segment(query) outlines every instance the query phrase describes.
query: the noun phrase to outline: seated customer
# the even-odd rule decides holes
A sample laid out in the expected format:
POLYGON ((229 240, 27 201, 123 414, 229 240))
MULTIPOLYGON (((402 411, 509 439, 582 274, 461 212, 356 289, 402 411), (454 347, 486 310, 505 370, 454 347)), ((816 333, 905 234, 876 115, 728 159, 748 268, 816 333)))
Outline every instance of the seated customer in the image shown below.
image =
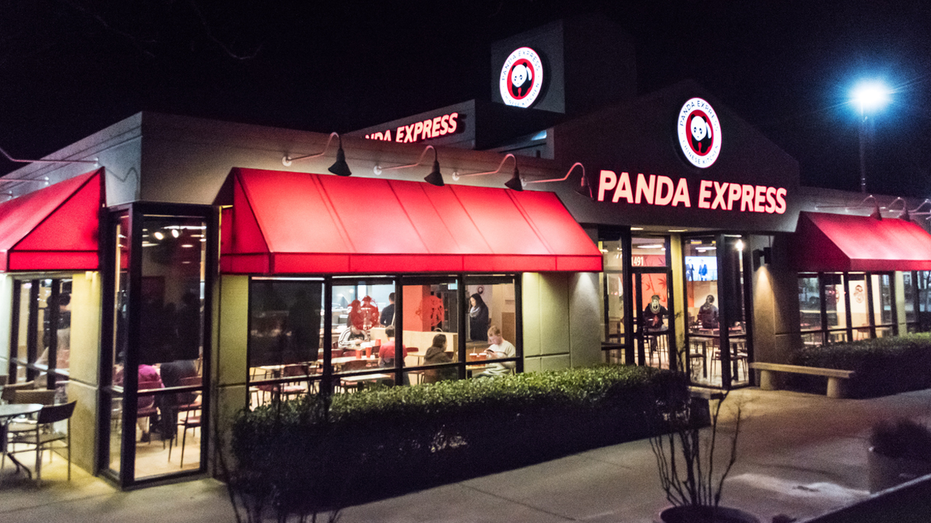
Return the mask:
MULTIPOLYGON (((395 368, 395 364, 396 347, 394 335, 395 335, 395 330, 393 326, 389 326, 385 329, 385 333, 389 340, 383 343, 382 344, 379 353, 379 367, 388 368, 395 368)), ((413 351, 413 348, 403 347, 404 356, 413 351)), ((404 384, 409 385, 410 384, 408 375, 404 372, 404 384)))
MULTIPOLYGON (((452 359, 446 351, 447 340, 445 334, 438 334, 434 336, 431 347, 427 349, 424 359, 424 365, 435 365, 447 363, 451 363, 452 359)), ((456 379, 457 375, 456 369, 447 367, 449 368, 431 369, 423 370, 423 383, 433 383, 444 380, 456 379)))
MULTIPOLYGON (((512 358, 516 356, 516 349, 513 344, 503 339, 500 328, 492 324, 487 331, 488 336, 488 340, 492 345, 485 351, 487 359, 512 358)), ((474 377, 494 377, 512 373, 516 366, 516 361, 514 361, 488 363, 484 371, 474 377)))
MULTIPOLYGON (((196 394, 188 392, 175 394, 164 394, 158 397, 158 404, 162 417, 161 433, 164 439, 172 439, 175 435, 179 406, 192 404, 196 399, 196 394)), ((184 385, 181 379, 198 377, 195 361, 191 360, 176 360, 160 364, 160 373, 164 387, 175 387, 184 385)))
POLYGON ((363 331, 350 324, 345 330, 340 333, 337 346, 340 348, 347 348, 353 346, 353 341, 359 340, 359 342, 364 341, 365 335, 363 331))

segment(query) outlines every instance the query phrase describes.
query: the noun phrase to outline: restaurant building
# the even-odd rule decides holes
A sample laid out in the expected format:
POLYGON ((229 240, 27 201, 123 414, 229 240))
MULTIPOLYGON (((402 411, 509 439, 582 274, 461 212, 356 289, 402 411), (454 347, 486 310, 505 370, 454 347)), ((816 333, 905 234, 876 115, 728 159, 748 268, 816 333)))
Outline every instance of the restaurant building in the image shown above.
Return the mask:
POLYGON ((631 43, 618 31, 590 29, 603 21, 563 21, 496 43, 492 50, 492 93, 489 100, 474 100, 338 136, 141 112, 4 177, 11 199, 0 205, 0 363, 14 382, 34 381, 79 401, 73 423, 74 463, 126 486, 216 471, 217 437, 235 412, 245 407, 322 390, 349 393, 372 384, 406 385, 445 379, 467 379, 487 371, 528 372, 610 362, 686 369, 696 386, 729 387, 755 385, 748 361, 784 362, 800 346, 903 333, 924 328, 931 260, 927 202, 800 187, 798 163, 699 85, 688 80, 638 97, 631 43), (497 326, 516 353, 486 355, 488 326, 497 326), (409 353, 377 355, 392 331, 409 353), (439 333, 445 337, 445 356, 435 361, 426 353, 439 333), (618 66, 607 70, 589 56, 593 47, 618 66), (907 208, 911 219, 894 218, 907 208))

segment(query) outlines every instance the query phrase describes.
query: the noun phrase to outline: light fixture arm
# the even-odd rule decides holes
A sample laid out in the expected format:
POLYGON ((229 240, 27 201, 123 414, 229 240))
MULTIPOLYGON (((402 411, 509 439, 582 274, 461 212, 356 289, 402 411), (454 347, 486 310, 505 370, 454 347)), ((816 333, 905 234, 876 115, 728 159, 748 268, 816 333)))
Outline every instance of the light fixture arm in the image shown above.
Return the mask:
POLYGON ((513 158, 515 163, 515 169, 517 165, 517 160, 515 155, 511 153, 507 153, 502 160, 497 169, 493 171, 481 172, 473 173, 461 174, 454 172, 452 176, 455 181, 459 181, 460 178, 467 177, 495 174, 499 173, 504 165, 508 158, 513 158))
POLYGON ((567 180, 575 168, 576 166, 581 167, 582 171, 582 176, 584 180, 586 175, 584 165, 580 162, 576 162, 569 169, 564 177, 555 179, 539 180, 533 180, 527 181, 528 184, 533 183, 543 183, 558 182, 567 180))
POLYGON ((341 148, 341 137, 337 132, 332 132, 329 136, 326 145, 322 151, 318 153, 296 157, 292 157, 289 155, 285 155, 282 159, 282 164, 285 166, 289 166, 295 161, 319 157, 324 155, 327 151, 334 137, 336 137, 339 141, 339 145, 341 148))
POLYGON ((417 166, 421 164, 428 150, 431 149, 434 151, 434 162, 438 161, 437 151, 435 147, 431 145, 426 145, 420 157, 416 163, 391 167, 382 167, 376 164, 374 168, 374 174, 379 175, 385 171, 396 170, 408 168, 417 166))
MULTIPOLYGON (((61 163, 88 163, 97 165, 100 161, 96 158, 93 160, 45 160, 23 159, 12 158, 6 151, 0 148, 0 152, 9 161, 19 163, 48 163, 52 164, 61 163)), ((19 182, 24 180, 15 180, 19 182)), ((12 179, 7 181, 13 181, 12 179)), ((30 181, 29 179, 24 181, 30 181)))
POLYGON ((43 183, 48 184, 50 178, 46 177, 35 179, 30 179, 10 178, 6 178, 0 177, 0 183, 5 182, 24 182, 43 183))

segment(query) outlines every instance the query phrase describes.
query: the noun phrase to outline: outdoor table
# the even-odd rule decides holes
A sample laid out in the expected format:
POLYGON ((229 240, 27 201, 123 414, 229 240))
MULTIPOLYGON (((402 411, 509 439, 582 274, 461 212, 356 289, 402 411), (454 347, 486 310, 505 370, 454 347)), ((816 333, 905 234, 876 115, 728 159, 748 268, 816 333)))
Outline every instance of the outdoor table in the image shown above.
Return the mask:
POLYGON ((0 406, 0 434, 1 439, 0 442, 0 451, 13 462, 16 467, 17 473, 21 467, 25 471, 31 480, 31 472, 12 455, 8 453, 7 444, 7 427, 14 418, 19 416, 32 414, 38 412, 42 409, 43 405, 39 404, 7 404, 0 406))

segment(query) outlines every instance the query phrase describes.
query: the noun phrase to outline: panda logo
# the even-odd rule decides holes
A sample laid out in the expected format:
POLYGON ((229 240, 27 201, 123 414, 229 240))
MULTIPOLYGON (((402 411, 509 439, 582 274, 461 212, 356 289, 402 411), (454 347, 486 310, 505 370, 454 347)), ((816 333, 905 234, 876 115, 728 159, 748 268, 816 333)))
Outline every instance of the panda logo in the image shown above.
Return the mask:
POLYGON ((501 70, 499 88, 503 102, 508 105, 525 108, 530 107, 537 99, 542 89, 543 81, 543 68, 542 61, 537 53, 533 49, 522 47, 512 52, 505 61, 501 70))
POLYGON ((707 168, 715 162, 720 152, 721 146, 721 127, 717 116, 710 104, 701 98, 692 98, 683 105, 679 113, 677 128, 678 141, 683 154, 690 163, 699 168, 707 168))
POLYGON ((527 95, 533 83, 533 73, 532 66, 525 60, 521 60, 514 65, 511 70, 511 80, 509 88, 512 95, 515 99, 521 99, 527 95))

